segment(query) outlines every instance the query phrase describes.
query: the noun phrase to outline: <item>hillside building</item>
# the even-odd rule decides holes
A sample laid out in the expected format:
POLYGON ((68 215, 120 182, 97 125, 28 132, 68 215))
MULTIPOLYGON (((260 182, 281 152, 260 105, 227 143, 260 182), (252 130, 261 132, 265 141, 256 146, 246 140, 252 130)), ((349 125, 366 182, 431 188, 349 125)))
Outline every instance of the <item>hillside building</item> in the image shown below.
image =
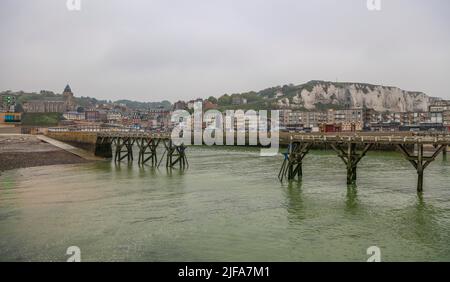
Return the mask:
POLYGON ((36 113, 53 113, 51 112, 61 113, 69 111, 73 111, 76 109, 76 105, 75 101, 74 96, 69 85, 67 85, 64 90, 62 96, 62 100, 61 98, 37 100, 32 100, 28 101, 23 104, 23 108, 25 112, 36 113))

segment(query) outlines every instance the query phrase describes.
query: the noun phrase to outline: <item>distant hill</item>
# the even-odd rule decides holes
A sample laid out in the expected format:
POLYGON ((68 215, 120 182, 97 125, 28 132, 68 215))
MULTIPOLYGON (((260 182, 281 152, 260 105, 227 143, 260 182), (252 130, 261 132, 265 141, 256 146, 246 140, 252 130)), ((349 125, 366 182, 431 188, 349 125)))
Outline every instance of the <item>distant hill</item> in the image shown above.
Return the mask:
POLYGON ((169 101, 165 100, 161 102, 142 102, 126 100, 119 100, 114 102, 114 103, 119 104, 123 104, 127 105, 127 107, 134 109, 152 109, 159 108, 170 109, 172 105, 169 101))
MULTIPOLYGON (((292 84, 267 88, 263 90, 223 95, 217 99, 220 110, 233 109, 253 110, 267 109, 323 110, 362 107, 372 108, 380 112, 387 111, 397 112, 412 111, 427 111, 429 105, 440 98, 431 97, 422 92, 406 91, 396 87, 354 82, 333 82, 317 80, 313 80, 306 83, 297 85, 292 84), (241 105, 233 105, 232 100, 237 96, 247 99, 247 104, 241 105)), ((62 95, 47 91, 28 93, 22 91, 16 92, 4 91, 0 94, 11 94, 16 95, 18 104, 22 104, 29 100, 49 99, 54 100, 62 99, 62 95)), ((170 109, 172 104, 168 101, 154 102, 142 102, 123 99, 113 102, 117 104, 124 104, 133 110, 141 110, 159 108, 170 109)), ((97 104, 109 103, 112 102, 89 97, 75 97, 76 103, 86 109, 97 104)))
MULTIPOLYGON (((16 96, 16 100, 18 105, 22 105, 26 102, 32 100, 63 100, 62 94, 56 93, 49 91, 42 90, 38 94, 37 92, 11 91, 4 91, 0 92, 0 96, 6 94, 16 96)), ((143 109, 163 108, 167 109, 171 109, 171 104, 169 101, 155 102, 142 102, 126 100, 118 100, 113 103, 120 104, 124 104, 128 107, 134 110, 143 109)), ((79 97, 75 97, 76 104, 86 109, 94 106, 97 104, 101 104, 110 103, 113 101, 103 100, 99 100, 95 98, 91 97, 86 97, 83 96, 79 97)))
POLYGON ((307 110, 324 110, 332 108, 337 109, 341 108, 360 107, 372 108, 378 111, 427 111, 429 104, 440 98, 430 97, 421 92, 406 91, 395 87, 389 86, 375 85, 364 83, 340 82, 334 82, 313 80, 306 83, 298 85, 291 84, 287 85, 268 88, 257 92, 253 91, 239 94, 225 95, 219 98, 219 104, 225 108, 231 104, 231 97, 238 95, 247 98, 248 103, 247 108, 253 103, 259 107, 262 104, 272 108, 285 108, 307 110))

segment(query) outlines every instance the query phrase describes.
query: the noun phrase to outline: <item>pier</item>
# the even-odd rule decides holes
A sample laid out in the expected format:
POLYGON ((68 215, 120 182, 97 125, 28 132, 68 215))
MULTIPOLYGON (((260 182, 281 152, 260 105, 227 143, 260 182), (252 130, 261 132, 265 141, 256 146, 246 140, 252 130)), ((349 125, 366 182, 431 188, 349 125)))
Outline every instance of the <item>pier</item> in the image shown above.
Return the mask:
POLYGON ((125 161, 132 163, 134 160, 134 146, 136 145, 138 149, 138 165, 148 164, 159 167, 165 156, 166 160, 165 165, 169 168, 178 167, 182 169, 188 167, 189 163, 185 151, 187 147, 183 144, 176 145, 172 142, 170 133, 155 133, 141 132, 136 130, 122 129, 116 129, 88 126, 90 127, 80 127, 72 128, 68 127, 60 128, 50 128, 47 136, 54 139, 76 145, 93 152, 97 156, 108 158, 113 158, 115 162, 125 161), (158 147, 162 147, 164 151, 160 159, 158 159, 157 150, 158 147))
POLYGON ((169 134, 130 132, 109 132, 105 131, 97 133, 96 143, 102 147, 106 146, 107 147, 113 146, 115 148, 114 161, 119 162, 126 158, 128 162, 134 161, 133 150, 135 143, 139 150, 138 164, 143 165, 147 163, 151 164, 153 166, 160 166, 162 160, 166 155, 166 167, 174 167, 178 164, 180 168, 186 168, 188 165, 188 161, 185 152, 186 146, 183 144, 175 145, 172 141, 169 134), (157 149, 160 144, 164 148, 164 152, 159 162, 158 163, 157 149))
MULTIPOLYGON (((361 133, 327 135, 329 134, 280 133, 280 145, 287 145, 287 151, 283 153, 284 158, 278 176, 280 181, 289 180, 287 181, 301 180, 303 176, 303 166, 305 158, 314 145, 324 145, 332 149, 342 161, 345 167, 347 176, 347 184, 355 184, 357 180, 357 169, 358 165, 368 152, 376 146, 383 145, 395 146, 398 150, 417 172, 417 192, 423 192, 424 170, 442 153, 445 160, 447 148, 450 143, 450 134, 414 133, 370 133, 360 132, 361 133)), ((170 133, 150 133, 126 129, 90 128, 50 128, 48 136, 57 140, 70 143, 77 143, 85 148, 90 147, 99 157, 113 158, 115 162, 127 161, 134 162, 134 146, 138 147, 138 165, 146 164, 159 167, 165 158, 165 166, 169 168, 177 167, 183 169, 189 166, 186 151, 187 146, 183 144, 176 145, 172 142, 170 133), (160 158, 157 153, 158 147, 163 147, 163 152, 160 158)))
POLYGON ((138 164, 143 165, 148 163, 154 166, 159 166, 166 155, 166 166, 171 168, 177 166, 182 169, 188 167, 188 161, 185 152, 186 147, 184 144, 176 145, 171 141, 170 134, 146 133, 122 132, 98 132, 96 140, 97 147, 106 148, 107 152, 110 147, 114 147, 114 161, 119 162, 125 159, 129 162, 133 162, 134 158, 133 153, 133 148, 135 144, 138 148, 138 164), (157 148, 160 146, 164 147, 164 151, 158 163, 157 148))
POLYGON ((313 144, 324 144, 329 145, 332 149, 343 162, 346 168, 347 176, 347 184, 352 184, 356 183, 357 177, 357 165, 372 147, 380 144, 396 146, 398 150, 413 167, 417 172, 418 177, 417 184, 417 192, 423 192, 423 185, 424 171, 436 158, 441 152, 445 152, 444 157, 445 159, 447 147, 450 143, 450 136, 445 134, 420 134, 408 135, 402 134, 370 135, 362 133, 347 136, 335 135, 295 134, 288 136, 289 142, 287 151, 284 155, 284 160, 278 175, 281 182, 285 179, 291 180, 303 178, 302 170, 303 160, 313 144), (424 152, 424 146, 428 146, 432 148, 431 155, 426 156, 424 152), (416 148, 413 150, 408 150, 408 146, 416 148))

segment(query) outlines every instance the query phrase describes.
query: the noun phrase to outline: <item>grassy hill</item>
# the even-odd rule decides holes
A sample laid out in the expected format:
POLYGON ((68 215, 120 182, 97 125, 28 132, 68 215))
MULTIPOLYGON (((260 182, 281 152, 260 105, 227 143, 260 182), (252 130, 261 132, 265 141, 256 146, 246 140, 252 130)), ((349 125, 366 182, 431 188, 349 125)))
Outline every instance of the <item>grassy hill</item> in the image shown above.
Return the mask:
POLYGON ((60 120, 61 122, 62 119, 62 114, 60 113, 24 113, 22 116, 22 125, 27 126, 57 126, 60 120))

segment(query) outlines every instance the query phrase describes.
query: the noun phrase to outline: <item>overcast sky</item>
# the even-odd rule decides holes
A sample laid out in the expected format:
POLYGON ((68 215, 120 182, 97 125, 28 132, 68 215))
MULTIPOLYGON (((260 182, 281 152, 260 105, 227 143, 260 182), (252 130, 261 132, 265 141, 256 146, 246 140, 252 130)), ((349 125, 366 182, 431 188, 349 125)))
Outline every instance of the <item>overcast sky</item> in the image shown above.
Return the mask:
POLYGON ((291 83, 298 84, 311 80, 350 81, 397 86, 406 90, 423 91, 429 95, 450 98, 450 0, 381 0, 381 11, 368 11, 366 0, 152 0, 81 0, 81 11, 68 11, 65 0, 0 0, 0 90, 15 90, 36 91, 46 89, 61 93, 66 83, 70 84, 76 96, 93 96, 98 98, 115 100, 121 98, 146 101, 189 99, 262 89, 273 86, 291 83))

